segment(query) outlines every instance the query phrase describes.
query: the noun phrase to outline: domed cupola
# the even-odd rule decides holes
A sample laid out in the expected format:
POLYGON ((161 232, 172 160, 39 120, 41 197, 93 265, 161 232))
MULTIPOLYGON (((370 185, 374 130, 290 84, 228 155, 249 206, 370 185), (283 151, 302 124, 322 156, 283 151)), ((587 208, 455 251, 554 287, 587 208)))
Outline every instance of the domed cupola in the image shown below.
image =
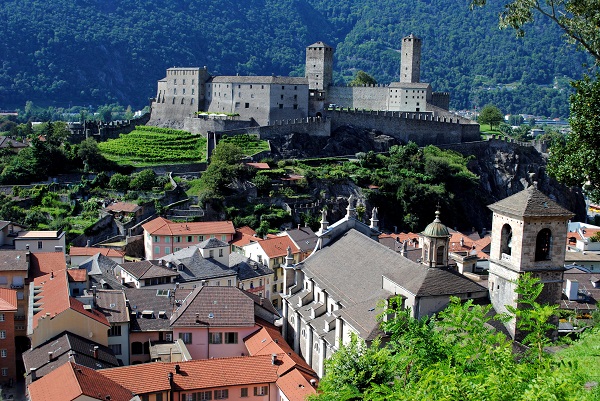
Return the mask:
POLYGON ((448 265, 448 258, 449 242, 451 236, 447 227, 440 221, 440 211, 436 210, 435 214, 436 216, 433 222, 429 224, 421 234, 423 243, 421 260, 423 264, 429 267, 442 267, 448 265))

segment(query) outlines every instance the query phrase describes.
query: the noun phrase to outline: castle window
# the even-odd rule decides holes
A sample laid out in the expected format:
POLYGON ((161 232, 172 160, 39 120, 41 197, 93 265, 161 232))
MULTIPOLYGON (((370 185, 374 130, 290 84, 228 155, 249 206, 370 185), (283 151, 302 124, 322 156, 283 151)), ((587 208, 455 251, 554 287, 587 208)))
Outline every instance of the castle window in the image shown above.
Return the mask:
POLYGON ((294 104, 293 107, 293 109, 298 109, 298 105, 296 104, 294 104))
POLYGON ((252 89, 253 87, 252 83, 251 85, 250 83, 249 88, 252 89))
POLYGON ((551 259, 552 242, 552 236, 551 231, 547 228, 543 228, 538 234, 536 240, 535 257, 535 261, 542 261, 551 259))
POLYGON ((195 93, 195 89, 193 87, 192 89, 192 95, 196 94, 195 93))
POLYGON ((280 98, 282 101, 284 97, 283 93, 281 96, 280 94, 280 98))
POLYGON ((294 90, 297 90, 297 86, 294 86, 294 90))
POLYGON ((283 109, 283 104, 279 104, 279 109, 283 109))
POLYGON ((506 224, 502 227, 501 233, 500 246, 501 250, 501 254, 511 255, 512 245, 512 229, 510 225, 506 224))
POLYGON ((241 85, 238 85, 238 89, 241 88, 241 85))
POLYGON ((177 93, 176 88, 173 89, 173 94, 176 95, 177 93))
POLYGON ((437 248, 436 261, 436 265, 443 265, 444 261, 444 246, 441 246, 437 248))
POLYGON ((191 82, 192 85, 194 85, 194 79, 192 79, 191 82))
POLYGON ((185 88, 183 88, 182 93, 183 94, 185 94, 185 88))
POLYGON ((172 104, 175 104, 175 98, 172 99, 172 104))
POLYGON ((185 79, 183 79, 182 82, 183 85, 185 85, 185 79))
POLYGON ((194 100, 192 97, 190 104, 193 105, 194 104, 194 100))
POLYGON ((175 86, 177 84, 177 80, 175 78, 173 83, 174 83, 175 86))
POLYGON ((282 90, 286 89, 284 88, 286 87, 282 86, 282 90))
POLYGON ((181 99, 181 104, 184 104, 184 98, 181 99))
POLYGON ((245 103, 245 108, 249 108, 249 103, 245 103))

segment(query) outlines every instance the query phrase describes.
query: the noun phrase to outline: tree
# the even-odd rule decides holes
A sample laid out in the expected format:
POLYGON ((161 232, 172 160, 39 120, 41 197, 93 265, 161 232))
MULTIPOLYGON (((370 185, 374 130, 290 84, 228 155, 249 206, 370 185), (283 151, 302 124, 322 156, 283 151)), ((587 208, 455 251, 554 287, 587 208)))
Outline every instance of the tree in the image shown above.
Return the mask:
POLYGON ((509 124, 512 126, 519 126, 524 123, 524 119, 523 116, 516 114, 518 115, 514 115, 514 114, 509 116, 509 124))
POLYGON ((489 124, 491 129, 493 130, 495 125, 497 125, 501 122, 504 121, 504 117, 501 111, 495 106, 490 103, 482 108, 478 117, 478 122, 481 124, 489 124))
POLYGON ((352 86, 376 85, 377 81, 371 76, 365 72, 361 70, 360 70, 356 72, 356 73, 353 80, 348 85, 352 86))
POLYGON ((115 190, 124 192, 128 190, 130 185, 131 178, 129 176, 119 173, 115 173, 110 179, 109 183, 109 187, 115 190))
POLYGON ((134 175, 130 183, 130 188, 136 190, 151 190, 155 186, 156 180, 156 173, 150 169, 146 169, 134 175))
MULTIPOLYGON (((518 37, 524 35, 523 25, 533 22, 536 12, 554 21, 565 33, 569 37, 571 42, 575 42, 588 52, 596 59, 596 63, 600 63, 600 30, 598 26, 600 19, 598 15, 598 0, 547 0, 543 1, 523 0, 514 0, 504 5, 504 10, 500 15, 500 28, 509 27, 516 29, 518 37)), ((471 7, 486 5, 487 0, 472 0, 471 7)))
POLYGON ((549 173, 567 185, 583 187, 593 201, 600 201, 600 139, 597 135, 600 131, 600 75, 594 80, 588 77, 573 83, 577 91, 571 97, 571 116, 569 120, 571 127, 571 132, 567 137, 563 146, 560 142, 551 147, 551 155, 548 166, 549 173))
POLYGON ((87 138, 78 145, 77 150, 77 156, 83 161, 84 165, 90 171, 97 171, 102 169, 105 164, 106 160, 101 154, 97 142, 92 138, 87 138))

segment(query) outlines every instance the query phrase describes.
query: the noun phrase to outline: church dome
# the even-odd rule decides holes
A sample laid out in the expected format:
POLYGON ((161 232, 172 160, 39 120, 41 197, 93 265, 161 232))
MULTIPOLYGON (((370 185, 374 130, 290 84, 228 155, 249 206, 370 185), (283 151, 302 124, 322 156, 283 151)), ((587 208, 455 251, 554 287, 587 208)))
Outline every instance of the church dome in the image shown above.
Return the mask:
POLYGON ((436 212, 436 217, 433 222, 428 225, 422 233, 424 236, 431 237, 446 237, 450 236, 450 234, 447 227, 443 224, 439 218, 440 213, 438 209, 436 212))

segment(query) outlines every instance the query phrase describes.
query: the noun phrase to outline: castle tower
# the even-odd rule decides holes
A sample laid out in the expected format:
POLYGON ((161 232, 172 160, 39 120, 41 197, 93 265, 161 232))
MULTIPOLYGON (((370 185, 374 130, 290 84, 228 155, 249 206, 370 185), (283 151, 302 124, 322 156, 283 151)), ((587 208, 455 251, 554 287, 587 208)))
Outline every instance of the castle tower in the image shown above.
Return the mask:
POLYGON ((412 34, 402 39, 402 41, 400 75, 400 82, 405 83, 420 83, 420 70, 421 48, 421 39, 416 37, 412 34))
MULTIPOLYGON (((498 313, 507 312, 505 305, 516 307, 516 282, 521 274, 529 272, 544 284, 544 289, 537 302, 553 304, 558 303, 561 297, 565 254, 565 247, 568 228, 568 220, 575 216, 532 186, 524 190, 489 206, 493 212, 488 287, 492 305, 498 313)), ((515 320, 507 323, 507 328, 513 338, 520 340, 522 336, 516 329, 515 320)))
POLYGON ((421 262, 428 267, 442 267, 448 265, 448 254, 450 237, 451 237, 447 227, 442 223, 439 217, 440 213, 438 209, 435 213, 436 216, 433 222, 429 224, 421 234, 423 242, 421 262))
POLYGON ((326 91, 333 81, 333 58, 334 48, 323 42, 319 41, 307 47, 306 52, 305 77, 308 78, 309 87, 309 91, 313 90, 318 91, 326 91))

